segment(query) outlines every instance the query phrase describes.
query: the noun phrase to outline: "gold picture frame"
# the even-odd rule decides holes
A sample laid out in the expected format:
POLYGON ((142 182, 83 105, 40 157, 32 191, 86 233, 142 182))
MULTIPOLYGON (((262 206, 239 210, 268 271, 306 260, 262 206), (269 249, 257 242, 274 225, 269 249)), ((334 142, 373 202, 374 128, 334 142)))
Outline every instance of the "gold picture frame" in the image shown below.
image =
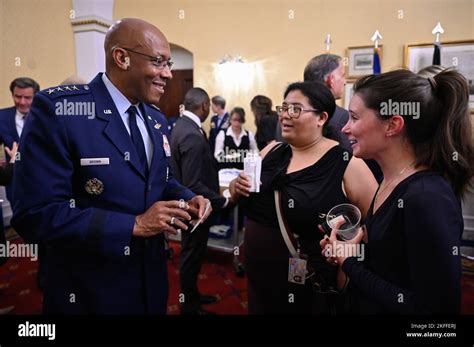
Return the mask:
MULTIPOLYGON (((346 57, 348 58, 348 62, 346 70, 346 77, 349 79, 356 79, 373 73, 373 65, 374 45, 369 46, 356 46, 348 47, 346 51, 346 57)), ((382 57, 383 45, 379 45, 379 53, 380 61, 382 61, 382 57)))
MULTIPOLYGON (((460 40, 454 41, 441 42, 441 65, 447 68, 452 66, 465 76, 469 85, 469 108, 472 115, 474 111, 474 40, 460 40)), ((408 69, 416 73, 421 69, 432 64, 432 60, 434 48, 434 43, 418 43, 414 44, 405 44, 403 66, 408 69)))

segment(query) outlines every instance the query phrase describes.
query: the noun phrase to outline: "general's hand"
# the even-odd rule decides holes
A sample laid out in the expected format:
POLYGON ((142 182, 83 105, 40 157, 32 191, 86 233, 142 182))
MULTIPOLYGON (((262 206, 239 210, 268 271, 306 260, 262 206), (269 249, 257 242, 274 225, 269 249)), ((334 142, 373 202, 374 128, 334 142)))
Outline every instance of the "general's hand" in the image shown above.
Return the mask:
POLYGON ((191 216, 182 205, 186 205, 186 203, 178 201, 160 201, 155 203, 143 214, 136 217, 135 224, 133 231, 133 236, 144 237, 151 237, 163 232, 168 232, 173 234, 177 234, 177 229, 182 229, 187 230, 188 227, 181 221, 191 221, 191 216))
POLYGON ((18 146, 17 142, 13 142, 13 145, 11 150, 7 147, 5 147, 5 150, 7 154, 11 159, 10 158, 10 163, 15 163, 17 151, 18 150, 18 146))
POLYGON ((212 207, 209 207, 209 208, 205 215, 204 215, 206 208, 206 207, 209 203, 210 206, 210 201, 202 196, 203 195, 197 195, 187 202, 189 209, 188 207, 188 212, 190 213, 193 218, 193 222, 197 222, 202 216, 204 222, 212 212, 212 207))

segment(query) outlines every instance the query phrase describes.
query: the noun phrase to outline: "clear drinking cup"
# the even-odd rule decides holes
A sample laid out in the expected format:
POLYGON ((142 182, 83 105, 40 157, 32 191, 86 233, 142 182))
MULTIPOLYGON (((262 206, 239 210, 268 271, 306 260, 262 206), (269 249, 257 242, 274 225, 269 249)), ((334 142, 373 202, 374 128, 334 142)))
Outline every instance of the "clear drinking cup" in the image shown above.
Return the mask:
POLYGON ((359 209, 355 206, 351 204, 341 204, 334 207, 330 210, 326 216, 326 221, 329 226, 334 229, 338 229, 338 234, 341 239, 346 241, 354 238, 357 234, 360 225, 361 217, 361 213, 359 209))

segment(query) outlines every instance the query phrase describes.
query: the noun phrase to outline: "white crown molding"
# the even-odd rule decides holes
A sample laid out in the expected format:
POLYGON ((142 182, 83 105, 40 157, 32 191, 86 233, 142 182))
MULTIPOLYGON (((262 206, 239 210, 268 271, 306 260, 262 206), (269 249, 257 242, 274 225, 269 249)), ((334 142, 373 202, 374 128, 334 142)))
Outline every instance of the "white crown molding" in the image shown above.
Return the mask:
POLYGON ((112 23, 112 21, 96 16, 83 16, 71 20, 71 24, 73 28, 74 33, 95 31, 105 34, 112 23))

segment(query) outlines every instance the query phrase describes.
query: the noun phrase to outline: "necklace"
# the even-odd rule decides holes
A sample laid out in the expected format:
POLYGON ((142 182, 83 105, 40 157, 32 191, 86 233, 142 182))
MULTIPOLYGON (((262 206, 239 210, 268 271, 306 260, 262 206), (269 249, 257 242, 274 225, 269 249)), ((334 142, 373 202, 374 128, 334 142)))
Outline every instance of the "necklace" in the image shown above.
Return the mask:
POLYGON ((383 189, 380 189, 380 188, 382 184, 379 186, 379 189, 376 194, 374 201, 374 205, 376 205, 378 201, 378 198, 381 194, 383 192, 393 183, 395 179, 396 179, 404 173, 409 167, 413 166, 416 162, 417 161, 414 161, 412 162, 406 166, 396 175, 387 183, 383 189))

